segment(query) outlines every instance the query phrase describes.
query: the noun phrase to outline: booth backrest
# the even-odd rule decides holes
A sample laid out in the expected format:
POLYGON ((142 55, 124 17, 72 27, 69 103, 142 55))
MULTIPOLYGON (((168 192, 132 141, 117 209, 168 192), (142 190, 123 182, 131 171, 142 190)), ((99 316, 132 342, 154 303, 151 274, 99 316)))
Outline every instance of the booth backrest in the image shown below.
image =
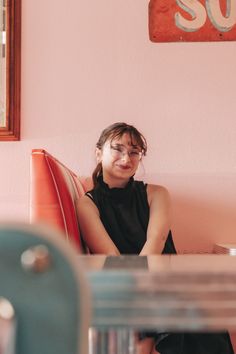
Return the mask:
POLYGON ((41 149, 33 149, 31 156, 31 169, 30 192, 30 223, 41 222, 47 223, 61 230, 64 234, 67 240, 71 241, 76 247, 80 251, 84 253, 86 249, 81 239, 78 222, 76 207, 76 201, 92 186, 92 182, 90 178, 85 178, 79 177, 73 172, 45 150, 41 149))

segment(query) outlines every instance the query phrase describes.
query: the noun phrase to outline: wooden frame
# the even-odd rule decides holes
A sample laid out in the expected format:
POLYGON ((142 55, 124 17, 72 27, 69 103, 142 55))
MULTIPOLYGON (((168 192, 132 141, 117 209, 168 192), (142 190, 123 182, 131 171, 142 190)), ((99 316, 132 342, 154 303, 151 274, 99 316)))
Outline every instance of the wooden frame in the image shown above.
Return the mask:
POLYGON ((6 124, 4 127, 0 127, 0 141, 7 141, 20 140, 20 95, 21 61, 21 0, 6 0, 6 124))

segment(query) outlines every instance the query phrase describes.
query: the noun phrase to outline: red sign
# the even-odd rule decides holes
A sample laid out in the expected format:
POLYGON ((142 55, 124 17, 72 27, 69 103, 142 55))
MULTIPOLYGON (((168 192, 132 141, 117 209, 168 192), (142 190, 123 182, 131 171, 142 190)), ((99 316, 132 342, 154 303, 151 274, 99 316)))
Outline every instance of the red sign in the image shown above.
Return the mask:
POLYGON ((182 41, 186 42, 205 41, 231 41, 236 40, 236 0, 150 0, 149 7, 149 32, 150 40, 154 42, 171 42, 182 41))

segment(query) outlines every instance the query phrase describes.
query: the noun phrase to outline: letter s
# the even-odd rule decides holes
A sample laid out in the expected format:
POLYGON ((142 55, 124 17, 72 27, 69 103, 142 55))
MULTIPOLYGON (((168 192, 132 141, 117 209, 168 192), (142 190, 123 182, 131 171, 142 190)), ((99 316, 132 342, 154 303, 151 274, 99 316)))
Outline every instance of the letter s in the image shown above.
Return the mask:
POLYGON ((178 11, 175 15, 175 23, 177 27, 186 32, 193 32, 198 30, 205 24, 207 16, 205 8, 201 3, 196 0, 176 0, 178 6, 191 15, 192 19, 193 20, 189 20, 185 19, 178 11))

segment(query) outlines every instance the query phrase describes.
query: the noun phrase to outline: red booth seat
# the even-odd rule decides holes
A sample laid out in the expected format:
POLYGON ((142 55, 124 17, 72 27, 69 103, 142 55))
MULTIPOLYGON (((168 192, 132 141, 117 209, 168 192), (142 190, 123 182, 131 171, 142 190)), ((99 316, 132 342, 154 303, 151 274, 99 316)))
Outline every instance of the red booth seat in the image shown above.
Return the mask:
POLYGON ((31 156, 31 170, 30 193, 30 223, 41 222, 47 223, 61 230, 64 234, 67 240, 71 241, 76 246, 77 250, 84 253, 86 249, 81 239, 80 234, 77 216, 76 205, 76 201, 92 186, 92 182, 90 178, 85 178, 79 177, 73 172, 45 150, 41 149, 33 149, 31 156))

